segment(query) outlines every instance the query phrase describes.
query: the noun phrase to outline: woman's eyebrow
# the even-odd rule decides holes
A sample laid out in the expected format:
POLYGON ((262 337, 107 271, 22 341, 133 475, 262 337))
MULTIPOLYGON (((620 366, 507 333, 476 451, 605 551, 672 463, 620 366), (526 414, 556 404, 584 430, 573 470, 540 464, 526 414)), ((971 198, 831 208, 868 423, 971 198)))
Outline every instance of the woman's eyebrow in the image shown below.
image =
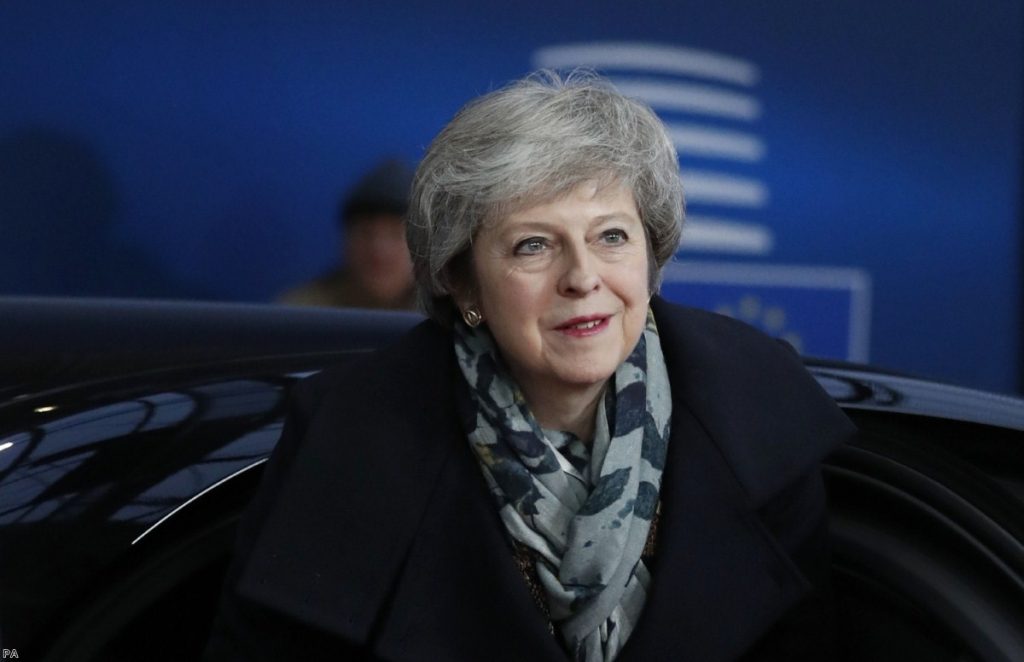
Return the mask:
POLYGON ((610 221, 620 221, 639 222, 639 219, 635 216, 627 212, 613 212, 615 213, 605 214, 597 216, 592 219, 592 224, 597 224, 610 221))
MULTIPOLYGON (((535 231, 552 232, 562 228, 565 224, 558 220, 525 219, 509 221, 496 228, 498 236, 504 236, 508 234, 535 231)), ((590 219, 586 225, 593 227, 608 222, 620 222, 639 223, 640 221, 637 217, 627 212, 613 212, 606 214, 601 214, 590 219)))
POLYGON ((550 231, 554 228, 559 228, 562 224, 556 221, 532 220, 524 220, 520 221, 512 221, 499 228, 499 234, 527 231, 550 231))

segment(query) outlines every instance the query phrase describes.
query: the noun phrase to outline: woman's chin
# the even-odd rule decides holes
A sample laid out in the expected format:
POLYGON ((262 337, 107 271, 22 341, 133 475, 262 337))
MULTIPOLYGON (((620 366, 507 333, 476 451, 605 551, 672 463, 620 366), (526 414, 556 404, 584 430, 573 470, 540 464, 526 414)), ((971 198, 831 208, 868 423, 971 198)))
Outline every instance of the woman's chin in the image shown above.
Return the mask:
POLYGON ((585 366, 577 369, 560 371, 556 376, 555 382, 560 384, 568 391, 576 392, 593 388, 599 388, 604 386, 614 373, 614 369, 604 369, 594 366, 585 366))

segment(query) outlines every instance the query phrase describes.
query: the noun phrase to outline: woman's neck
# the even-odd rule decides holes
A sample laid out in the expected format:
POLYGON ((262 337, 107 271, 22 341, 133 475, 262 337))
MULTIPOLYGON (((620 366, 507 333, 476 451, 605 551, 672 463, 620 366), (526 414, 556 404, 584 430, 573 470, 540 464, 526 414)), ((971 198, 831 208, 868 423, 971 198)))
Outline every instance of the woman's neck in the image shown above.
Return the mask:
POLYGON ((523 393, 531 412, 541 426, 545 428, 570 432, 587 444, 593 438, 597 408, 605 387, 604 383, 567 391, 560 389, 558 393, 545 392, 535 388, 528 391, 523 387, 523 393))

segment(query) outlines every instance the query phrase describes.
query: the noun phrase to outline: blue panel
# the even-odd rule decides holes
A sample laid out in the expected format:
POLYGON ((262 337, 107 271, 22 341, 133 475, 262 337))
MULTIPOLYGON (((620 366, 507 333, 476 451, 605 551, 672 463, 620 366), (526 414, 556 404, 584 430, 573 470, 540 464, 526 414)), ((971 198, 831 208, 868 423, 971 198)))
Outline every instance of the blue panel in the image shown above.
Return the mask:
MULTIPOLYGON (((937 0, 927 3, 894 3, 881 0, 668 2, 562 2, 339 3, 333 0, 262 0, 254 3, 42 0, 0 6, 0 291, 267 299, 334 262, 338 243, 333 217, 339 195, 369 166, 387 154, 414 160, 464 101, 532 69, 556 48, 590 43, 606 61, 590 62, 648 100, 671 126, 681 154, 690 217, 680 255, 691 262, 769 267, 780 264, 850 270, 871 278, 870 360, 895 368, 988 388, 1017 390, 1021 358, 1021 153, 1024 5, 1021 0, 937 0), (607 60, 615 44, 633 44, 640 60, 607 60)), ((763 303, 779 300, 793 324, 813 302, 807 288, 800 303, 760 290, 763 303)), ((804 330, 808 351, 838 356, 839 339, 804 330)), ((830 289, 817 304, 835 321, 843 304, 830 289)), ((707 297, 711 307, 743 293, 707 297)))
POLYGON ((857 270, 829 268, 799 268, 778 266, 695 263, 669 265, 660 293, 669 300, 721 313, 744 321, 772 336, 784 339, 805 355, 862 362, 869 360, 870 284, 867 275, 857 270))

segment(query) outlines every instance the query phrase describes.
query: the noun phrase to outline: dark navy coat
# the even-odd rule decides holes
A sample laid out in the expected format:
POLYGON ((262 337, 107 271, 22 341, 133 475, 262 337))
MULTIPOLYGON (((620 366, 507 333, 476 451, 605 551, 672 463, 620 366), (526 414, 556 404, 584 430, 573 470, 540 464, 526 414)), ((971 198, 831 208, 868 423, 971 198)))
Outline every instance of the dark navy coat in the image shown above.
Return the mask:
MULTIPOLYGON (((393 660, 566 660, 514 561, 511 546, 456 412, 457 370, 450 331, 426 321, 389 348, 322 373, 296 386, 282 439, 267 466, 263 483, 243 522, 207 657, 211 660, 333 660, 376 657, 393 660)), ((673 411, 650 593, 640 620, 618 660, 686 660, 710 662, 739 659, 830 659, 829 561, 820 460, 855 431, 790 349, 741 323, 709 313, 675 306, 655 298, 653 304, 672 388, 673 411)))

